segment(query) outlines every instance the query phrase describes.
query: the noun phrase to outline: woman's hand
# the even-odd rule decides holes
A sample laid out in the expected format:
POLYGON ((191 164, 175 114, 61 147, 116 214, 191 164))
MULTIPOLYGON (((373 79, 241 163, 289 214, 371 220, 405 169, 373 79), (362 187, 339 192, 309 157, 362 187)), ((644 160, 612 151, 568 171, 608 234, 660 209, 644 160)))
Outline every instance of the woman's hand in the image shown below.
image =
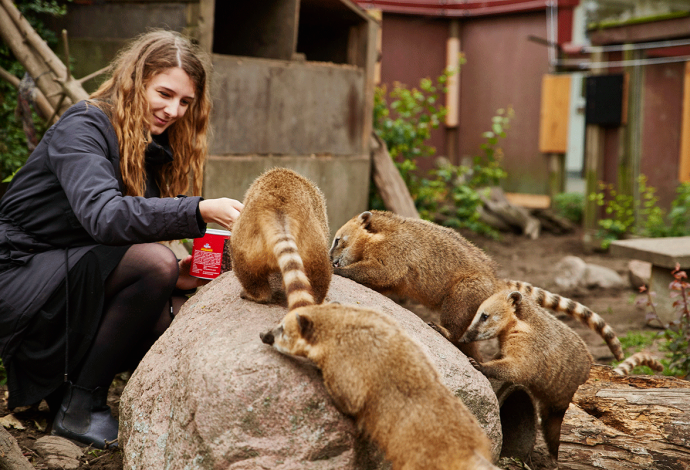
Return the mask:
POLYGON ((176 288, 183 290, 187 290, 197 288, 207 284, 211 280, 201 279, 190 275, 190 271, 192 259, 191 255, 179 260, 179 273, 176 288))
POLYGON ((240 212, 245 207, 242 203, 236 200, 227 198, 219 198, 217 199, 208 199, 200 201, 199 205, 199 209, 202 217, 206 223, 216 223, 230 230, 238 217, 240 212))

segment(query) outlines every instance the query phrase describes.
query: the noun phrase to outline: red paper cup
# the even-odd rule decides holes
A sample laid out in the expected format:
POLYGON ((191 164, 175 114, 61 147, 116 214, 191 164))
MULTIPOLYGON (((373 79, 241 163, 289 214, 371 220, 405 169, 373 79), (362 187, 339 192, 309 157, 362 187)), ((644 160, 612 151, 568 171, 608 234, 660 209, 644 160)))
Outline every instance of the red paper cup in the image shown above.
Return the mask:
POLYGON ((203 237, 194 239, 192 254, 192 262, 190 270, 190 274, 195 277, 203 279, 215 279, 223 272, 222 267, 223 256, 226 242, 231 237, 231 232, 223 230, 207 229, 203 237))

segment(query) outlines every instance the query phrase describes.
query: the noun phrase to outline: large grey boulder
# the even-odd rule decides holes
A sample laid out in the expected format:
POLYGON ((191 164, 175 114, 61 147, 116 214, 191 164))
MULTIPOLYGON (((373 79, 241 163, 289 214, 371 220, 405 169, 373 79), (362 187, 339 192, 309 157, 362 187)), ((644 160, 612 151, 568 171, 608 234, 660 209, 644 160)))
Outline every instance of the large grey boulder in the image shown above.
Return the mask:
MULTIPOLYGON (((231 271, 207 285, 188 301, 165 334, 157 341, 133 374, 121 396, 119 444, 123 451, 124 468, 141 470, 170 469, 371 469, 388 468, 380 451, 358 432, 350 418, 343 415, 335 408, 316 368, 308 362, 284 356, 260 341, 258 334, 276 326, 288 311, 282 304, 263 305, 240 299, 241 286, 231 271)), ((339 276, 334 275, 327 300, 376 308, 393 316, 424 348, 450 390, 463 399, 492 440, 494 456, 499 456, 502 438, 498 402, 487 379, 474 369, 463 354, 415 315, 374 291, 339 276)))

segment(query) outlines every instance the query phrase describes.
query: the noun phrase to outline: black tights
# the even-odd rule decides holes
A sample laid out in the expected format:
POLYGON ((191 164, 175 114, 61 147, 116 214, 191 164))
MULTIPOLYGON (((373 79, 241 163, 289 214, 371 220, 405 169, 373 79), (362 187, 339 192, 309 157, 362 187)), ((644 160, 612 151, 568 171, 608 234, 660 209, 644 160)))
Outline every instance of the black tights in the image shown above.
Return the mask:
MULTIPOLYGON (((121 261, 105 281, 104 288, 105 293, 103 317, 93 343, 81 366, 75 384, 87 388, 108 387, 116 374, 135 366, 156 340, 165 330, 172 320, 170 313, 170 299, 178 277, 178 263, 172 251, 160 243, 134 245, 128 249, 121 261)), ((178 309, 182 302, 177 298, 173 303, 178 309)))

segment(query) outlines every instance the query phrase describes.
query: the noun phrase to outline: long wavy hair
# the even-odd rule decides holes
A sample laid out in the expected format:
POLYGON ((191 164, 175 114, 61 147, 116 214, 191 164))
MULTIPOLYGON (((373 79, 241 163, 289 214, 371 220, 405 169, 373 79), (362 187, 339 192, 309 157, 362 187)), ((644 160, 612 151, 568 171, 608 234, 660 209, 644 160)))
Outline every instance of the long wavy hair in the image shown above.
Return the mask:
POLYGON ((174 157, 173 162, 165 164, 156 178, 163 198, 187 193, 191 171, 193 175, 193 195, 201 195, 203 180, 203 167, 207 154, 207 137, 211 104, 208 80, 210 67, 207 56, 188 39, 176 32, 164 30, 155 30, 143 34, 136 38, 120 52, 110 67, 111 76, 90 97, 92 103, 107 113, 114 127, 119 143, 121 172, 127 196, 144 196, 146 176, 145 163, 145 149, 152 139, 149 120, 150 110, 145 91, 147 85, 154 76, 172 67, 179 67, 187 73, 195 86, 195 98, 182 118, 173 123, 167 130, 169 141, 174 157))

